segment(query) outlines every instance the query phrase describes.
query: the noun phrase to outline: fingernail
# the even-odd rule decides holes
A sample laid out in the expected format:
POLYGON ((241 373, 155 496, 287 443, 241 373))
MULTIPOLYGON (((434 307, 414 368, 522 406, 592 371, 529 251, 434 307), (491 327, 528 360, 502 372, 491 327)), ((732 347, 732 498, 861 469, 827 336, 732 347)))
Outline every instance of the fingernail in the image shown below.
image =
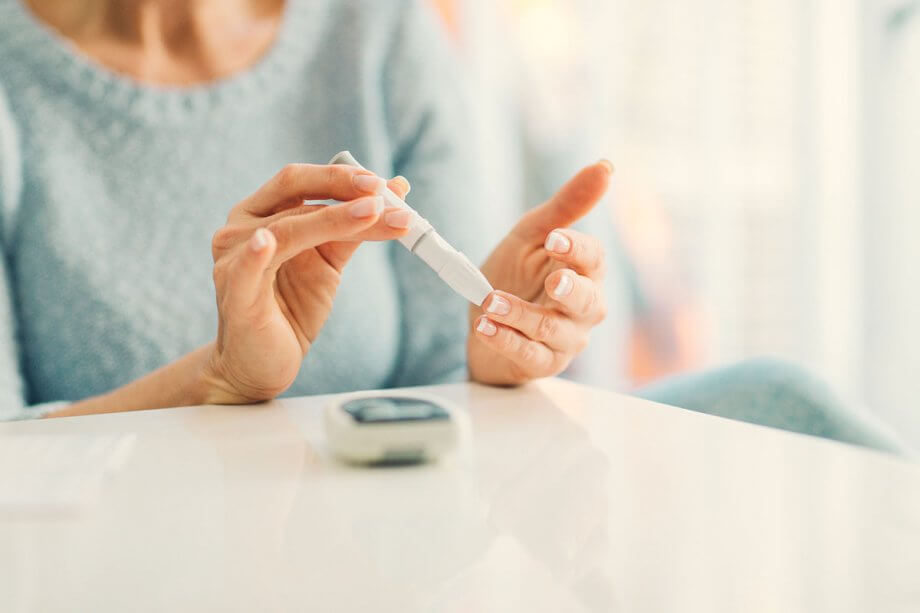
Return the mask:
POLYGON ((598 162, 603 165, 607 168, 609 174, 613 174, 615 169, 613 163, 606 159, 602 159, 598 162))
POLYGON ((371 174, 357 174, 353 176, 353 183, 358 190, 376 194, 381 192, 386 183, 383 179, 371 174))
POLYGON ((411 192, 411 185, 408 180, 404 177, 400 175, 398 176, 393 178, 400 181, 405 185, 405 190, 404 190, 406 195, 411 192))
POLYGON ((482 317, 479 322, 477 326, 477 331, 486 336, 494 336, 497 332, 497 328, 487 317, 482 317))
POLYGON ((350 214, 354 217, 358 218, 367 217, 380 213, 383 209, 383 199, 379 196, 374 196, 360 199, 352 203, 350 207, 350 214))
POLYGON ((410 227, 412 216, 412 212, 407 210, 397 210, 386 214, 384 218, 386 224, 392 228, 403 229, 410 227))
POLYGON ((560 277, 560 279, 553 291, 554 296, 557 298, 563 297, 568 295, 572 292, 574 283, 570 273, 563 273, 560 277))
POLYGON ((511 309, 510 302, 501 296, 493 295, 486 309, 490 313, 501 315, 507 315, 511 309))
POLYGON ((563 254, 567 253, 571 247, 571 242, 566 236, 554 230, 555 231, 550 232, 545 242, 545 248, 549 251, 556 253, 563 254))
POLYGON ((250 247, 253 251, 258 252, 265 248, 268 244, 268 231, 264 228, 258 228, 252 236, 249 242, 250 247))

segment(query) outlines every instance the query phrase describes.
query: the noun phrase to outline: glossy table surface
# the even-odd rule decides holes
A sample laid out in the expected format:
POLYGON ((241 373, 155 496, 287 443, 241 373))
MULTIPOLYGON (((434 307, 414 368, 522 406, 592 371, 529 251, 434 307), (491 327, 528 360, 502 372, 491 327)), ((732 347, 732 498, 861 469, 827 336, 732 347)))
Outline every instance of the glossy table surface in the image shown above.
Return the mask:
POLYGON ((286 399, 256 407, 196 407, 124 414, 0 424, 0 439, 24 433, 137 433, 136 445, 122 470, 108 481, 95 507, 73 518, 0 520, 0 611, 631 611, 874 611, 920 611, 920 467, 879 454, 835 443, 706 416, 556 380, 545 380, 513 391, 463 384, 425 389, 453 401, 470 413, 471 434, 457 455, 433 465, 367 470, 339 464, 328 455, 320 415, 329 397, 286 399))

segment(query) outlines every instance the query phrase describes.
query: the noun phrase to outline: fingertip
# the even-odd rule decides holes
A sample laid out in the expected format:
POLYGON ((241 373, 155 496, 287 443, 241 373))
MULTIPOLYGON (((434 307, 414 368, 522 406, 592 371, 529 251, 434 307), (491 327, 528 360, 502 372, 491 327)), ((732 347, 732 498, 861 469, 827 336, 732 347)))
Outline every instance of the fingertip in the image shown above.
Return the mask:
POLYGON ((574 278, 574 272, 569 269, 561 269, 548 275, 544 283, 547 294, 555 300, 559 300, 571 294, 574 288, 575 279, 574 278))
POLYGON ((507 295, 503 295, 503 293, 498 291, 493 291, 486 299, 483 303, 483 309, 487 312, 492 314, 501 316, 508 315, 511 311, 511 303, 507 295))
POLYGON ((407 209, 393 208, 393 209, 385 212, 383 216, 385 224, 392 229, 404 230, 408 230, 413 220, 413 211, 407 209))
POLYGON ((547 233, 555 227, 567 227, 590 212, 597 204, 608 189, 611 175, 607 166, 597 163, 583 168, 554 194, 550 199, 541 205, 530 210, 520 219, 515 227, 514 232, 529 241, 545 238, 547 233))
POLYGON ((483 315, 479 317, 475 329, 478 334, 487 337, 493 337, 497 334, 498 328, 488 317, 483 315))
POLYGON ((266 228, 260 226, 253 234, 249 241, 249 247, 252 252, 259 253, 266 251, 275 241, 273 233, 266 228))
POLYGON ((411 191, 411 185, 405 177, 400 175, 391 179, 387 184, 390 190, 397 194, 403 200, 411 191))
POLYGON ((544 243, 544 247, 549 253, 563 255, 569 253, 572 247, 572 240, 560 229, 554 229, 547 236, 544 243))
POLYGON ((373 194, 380 194, 387 183, 381 178, 368 171, 357 170, 352 178, 352 183, 358 191, 373 194))
POLYGON ((608 160, 604 159, 585 167, 578 173, 570 184, 574 187, 574 192, 584 199, 589 200, 593 203, 600 199, 609 187, 613 174, 613 165, 608 160))

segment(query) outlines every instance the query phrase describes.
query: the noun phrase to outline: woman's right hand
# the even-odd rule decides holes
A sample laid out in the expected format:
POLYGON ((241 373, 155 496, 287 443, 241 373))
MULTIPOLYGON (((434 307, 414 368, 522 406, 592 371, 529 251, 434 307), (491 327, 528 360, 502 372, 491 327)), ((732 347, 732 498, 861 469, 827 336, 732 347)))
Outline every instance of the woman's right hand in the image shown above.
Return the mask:
MULTIPOLYGON (((231 209, 227 222, 213 237, 214 278, 219 316, 218 334, 205 366, 205 402, 219 404, 249 403, 274 398, 293 384, 303 360, 329 315, 343 268, 362 241, 396 239, 407 233, 410 212, 395 208, 385 209, 379 192, 385 182, 368 171, 341 165, 294 164, 286 167, 260 189, 231 209), (302 201, 330 199, 344 202, 329 206, 305 206, 302 201)), ((399 176, 386 185, 403 198, 410 185, 399 176)))

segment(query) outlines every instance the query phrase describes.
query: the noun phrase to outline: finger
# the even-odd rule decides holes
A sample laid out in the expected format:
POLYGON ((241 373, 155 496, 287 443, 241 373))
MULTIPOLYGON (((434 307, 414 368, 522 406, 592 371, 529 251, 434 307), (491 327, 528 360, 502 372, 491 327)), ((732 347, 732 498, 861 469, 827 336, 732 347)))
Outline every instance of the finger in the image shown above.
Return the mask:
POLYGON ((305 200, 320 200, 331 199, 343 201, 349 201, 360 197, 379 193, 385 184, 384 180, 366 170, 345 165, 290 164, 280 171, 254 194, 242 202, 240 206, 246 211, 255 215, 269 215, 285 208, 296 205, 305 200))
POLYGON ((371 196, 345 203, 322 207, 310 214, 292 215, 286 216, 271 222, 268 227, 277 239, 278 246, 274 259, 275 267, 305 250, 331 241, 350 240, 377 223, 383 210, 383 199, 379 196, 371 196))
POLYGON ((487 316, 482 316, 476 320, 475 333, 477 338, 496 352, 511 361, 517 368, 524 378, 533 378, 557 374, 554 370, 556 362, 555 356, 552 350, 544 344, 529 339, 517 331, 492 320, 487 316))
POLYGON ((245 244, 241 245, 233 252, 215 264, 215 282, 224 307, 233 310, 250 308, 264 291, 269 278, 265 273, 268 268, 277 249, 277 241, 271 231, 259 227, 245 244))
POLYGON ((345 240, 326 243, 317 247, 324 259, 337 270, 341 271, 363 241, 381 241, 397 239, 408 234, 408 225, 411 219, 411 212, 404 209, 390 207, 385 210, 375 225, 345 240))
POLYGON ((544 247, 552 258, 567 265, 580 274, 593 279, 602 279, 605 272, 605 253, 600 241, 594 237, 571 229, 555 229, 548 234, 544 243, 544 247))
MULTIPOLYGON (((398 207, 385 207, 375 223, 368 228, 360 230, 356 235, 336 239, 344 241, 378 241, 391 240, 405 235, 412 221, 412 211, 398 207)), ((268 225, 285 218, 301 215, 309 215, 325 209, 330 205, 305 205, 296 209, 290 209, 274 215, 268 221, 268 225)))
POLYGON ((406 197, 411 190, 411 186, 406 178, 402 176, 398 176, 391 179, 387 182, 387 187, 403 201, 406 197))
POLYGON ((613 172, 613 166, 609 161, 603 160, 581 170, 552 197, 546 202, 532 209, 522 217, 513 230, 515 234, 528 241, 541 241, 553 228, 569 226, 589 212, 606 192, 613 172))
POLYGON ((485 303, 485 310, 491 320, 515 329, 530 339, 544 344, 556 351, 565 352, 575 352, 579 347, 579 334, 575 324, 571 319, 561 314, 555 309, 526 301, 506 292, 495 291, 485 303))
POLYGON ((547 276, 544 283, 546 293, 562 311, 576 318, 596 324, 603 320, 606 316, 606 304, 601 285, 587 277, 579 275, 569 269, 560 269, 547 276))

